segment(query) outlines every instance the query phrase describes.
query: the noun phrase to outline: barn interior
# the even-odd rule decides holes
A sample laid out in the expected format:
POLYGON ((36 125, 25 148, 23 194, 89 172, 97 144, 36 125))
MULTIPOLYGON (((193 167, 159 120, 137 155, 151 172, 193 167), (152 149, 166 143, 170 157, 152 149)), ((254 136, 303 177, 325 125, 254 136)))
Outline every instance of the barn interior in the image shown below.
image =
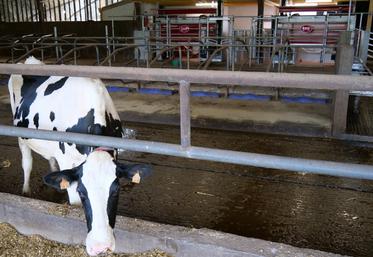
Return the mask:
MULTIPOLYGON (((189 145, 219 149, 353 164, 372 165, 373 119, 372 81, 373 57, 373 0, 173 0, 0 0, 0 65, 23 63, 31 55, 49 65, 57 65, 82 67, 133 68, 144 73, 131 79, 106 76, 103 80, 112 98, 129 138, 183 145, 181 107, 182 95, 180 83, 165 79, 147 79, 146 70, 159 72, 163 77, 172 72, 178 76, 195 71, 195 77, 207 76, 203 82, 190 83, 190 124, 189 145), (248 83, 242 82, 233 75, 251 77, 257 82, 248 83), (215 74, 227 74, 228 80, 217 84, 215 74), (343 88, 338 76, 352 82, 343 88), (293 82, 293 76, 304 76, 302 81, 293 82), (281 82, 274 83, 273 76, 282 76, 281 82), (323 85, 308 79, 319 77, 323 85)), ((370 232, 373 228, 373 182, 356 174, 340 177, 300 172, 192 159, 149 153, 124 151, 119 154, 121 159, 130 162, 148 163, 154 166, 154 175, 136 187, 123 185, 124 196, 120 200, 118 215, 191 228, 207 228, 232 234, 349 256, 373 256, 373 237, 370 232)), ((16 138, 2 135, 0 143, 0 192, 22 195, 22 167, 16 138)), ((48 170, 48 162, 34 154, 34 169, 31 180, 33 187, 29 197, 57 203, 66 203, 66 194, 57 193, 43 185, 42 177, 48 170)), ((8 88, 9 72, 0 72, 0 125, 12 125, 8 88)))

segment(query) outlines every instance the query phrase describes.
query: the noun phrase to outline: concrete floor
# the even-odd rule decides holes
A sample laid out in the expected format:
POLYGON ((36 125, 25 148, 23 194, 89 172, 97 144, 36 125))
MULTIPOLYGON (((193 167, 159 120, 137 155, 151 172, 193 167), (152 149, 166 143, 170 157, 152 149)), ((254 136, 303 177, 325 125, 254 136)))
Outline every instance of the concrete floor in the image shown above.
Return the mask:
MULTIPOLYGON (((287 103, 276 101, 244 101, 222 98, 192 97, 191 104, 192 127, 213 128, 246 131, 257 131, 277 133, 307 135, 327 135, 331 129, 331 109, 329 104, 309 104, 287 103)), ((135 93, 111 93, 122 119, 127 121, 138 122, 147 122, 160 124, 175 125, 179 124, 179 95, 166 96, 137 94, 135 93)))

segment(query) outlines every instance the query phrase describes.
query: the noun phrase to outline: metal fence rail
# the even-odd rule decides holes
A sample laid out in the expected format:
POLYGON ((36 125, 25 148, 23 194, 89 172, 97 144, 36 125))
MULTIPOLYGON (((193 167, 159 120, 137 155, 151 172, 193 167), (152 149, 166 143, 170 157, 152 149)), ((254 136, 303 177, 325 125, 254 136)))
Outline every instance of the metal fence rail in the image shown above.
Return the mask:
POLYGON ((364 76, 332 75, 317 74, 285 73, 255 72, 208 71, 196 70, 160 69, 155 69, 120 67, 84 66, 54 65, 35 65, 13 64, 0 64, 0 73, 8 74, 40 75, 45 76, 53 75, 60 76, 69 76, 92 77, 107 79, 114 79, 150 81, 165 81, 178 83, 181 81, 186 81, 190 83, 196 83, 226 85, 255 86, 278 88, 299 88, 314 89, 337 90, 360 90, 373 91, 373 79, 364 76))
POLYGON ((354 178, 367 179, 373 180, 373 166, 306 159, 233 151, 190 146, 190 83, 207 83, 233 85, 249 85, 277 87, 312 88, 335 90, 373 90, 373 80, 368 77, 357 77, 337 75, 288 74, 252 72, 207 71, 160 69, 155 69, 104 67, 80 66, 46 65, 0 64, 0 73, 10 74, 43 75, 78 76, 122 79, 152 81, 161 81, 178 82, 180 86, 180 107, 181 145, 147 141, 123 139, 74 133, 47 131, 0 125, 0 135, 21 137, 60 141, 85 145, 113 147, 128 150, 204 160, 254 166, 267 168, 354 178))
POLYGON ((43 139, 95 146, 103 146, 135 151, 158 154, 212 161, 253 166, 267 168, 318 174, 373 180, 373 166, 356 164, 343 163, 297 158, 242 152, 227 150, 222 150, 200 147, 183 147, 180 145, 139 140, 124 139, 67 132, 61 132, 31 129, 0 125, 0 135, 43 139))

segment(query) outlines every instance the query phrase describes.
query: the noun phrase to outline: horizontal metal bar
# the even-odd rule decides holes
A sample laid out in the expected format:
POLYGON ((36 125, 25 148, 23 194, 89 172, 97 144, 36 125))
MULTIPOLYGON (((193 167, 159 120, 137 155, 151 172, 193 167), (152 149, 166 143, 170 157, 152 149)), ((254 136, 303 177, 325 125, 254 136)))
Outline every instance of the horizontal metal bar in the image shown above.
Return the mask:
POLYGON ((295 88, 321 89, 336 90, 373 90, 373 81, 370 77, 362 76, 334 75, 314 74, 288 73, 251 72, 225 71, 212 71, 192 70, 170 69, 156 69, 142 68, 120 67, 86 66, 58 65, 36 65, 14 64, 0 64, 0 73, 7 74, 42 75, 47 76, 51 75, 66 76, 92 77, 106 79, 140 80, 145 81, 165 81, 178 83, 183 80, 190 83, 207 83, 229 85, 256 86, 282 88, 280 87, 295 88))
POLYGON ((201 147, 193 147, 183 148, 179 145, 164 143, 138 140, 124 139, 67 132, 61 132, 31 129, 0 125, 0 135, 19 137, 43 139, 86 145, 111 147, 133 151, 174 156, 188 158, 220 162, 260 167, 265 168, 294 171, 301 172, 353 178, 366 179, 373 180, 373 166, 366 165, 342 163, 336 162, 316 160, 260 154, 234 151, 213 149, 201 147))

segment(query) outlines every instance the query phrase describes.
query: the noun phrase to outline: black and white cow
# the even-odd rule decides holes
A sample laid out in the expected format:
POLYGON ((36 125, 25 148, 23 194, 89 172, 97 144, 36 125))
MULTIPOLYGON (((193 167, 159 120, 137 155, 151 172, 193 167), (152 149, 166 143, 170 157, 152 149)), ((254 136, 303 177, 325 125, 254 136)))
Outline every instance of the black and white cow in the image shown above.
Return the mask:
MULTIPOLYGON (((44 177, 45 183, 59 190, 67 189, 70 204, 83 204, 88 230, 86 241, 86 248, 89 255, 96 255, 115 248, 115 240, 113 232, 116 214, 119 190, 119 178, 124 177, 129 179, 147 176, 150 172, 150 167, 146 165, 125 165, 116 161, 117 150, 107 150, 100 148, 71 144, 62 142, 48 141, 35 139, 19 138, 19 145, 22 156, 22 167, 24 171, 24 178, 23 193, 30 193, 29 180, 32 167, 31 149, 49 160, 52 172, 44 177)), ((11 75, 8 86, 15 126, 40 129, 122 137, 123 133, 119 116, 107 91, 101 80, 95 79, 76 77, 11 75)), ((33 57, 29 57, 24 64, 44 64, 33 57)))

